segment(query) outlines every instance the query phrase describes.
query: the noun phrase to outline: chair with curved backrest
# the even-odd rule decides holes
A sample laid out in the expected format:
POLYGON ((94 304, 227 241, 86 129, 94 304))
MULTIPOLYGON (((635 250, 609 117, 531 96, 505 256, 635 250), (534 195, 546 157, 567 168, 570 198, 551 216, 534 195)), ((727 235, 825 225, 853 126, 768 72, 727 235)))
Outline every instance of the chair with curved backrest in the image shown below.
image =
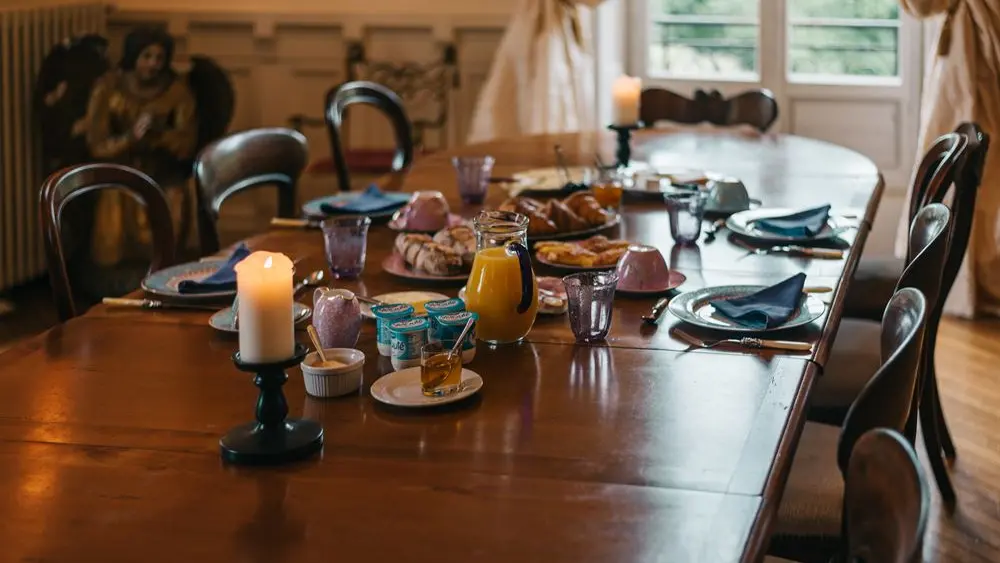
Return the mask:
POLYGON ((97 190, 110 189, 122 189, 142 203, 146 208, 148 222, 152 230, 153 257, 148 271, 152 272, 174 264, 175 255, 173 226, 168 202, 160 187, 149 177, 140 171, 122 165, 101 163, 74 166, 55 172, 43 184, 40 194, 40 219, 43 228, 49 273, 58 312, 61 320, 65 321, 77 315, 78 311, 67 267, 61 230, 61 218, 66 205, 78 197, 97 190))
POLYGON ((653 127, 656 122, 665 120, 683 124, 697 124, 705 122, 721 126, 727 126, 744 124, 752 126, 761 132, 767 131, 778 118, 778 105, 772 93, 766 89, 750 90, 726 99, 717 91, 706 92, 700 89, 695 91, 694 98, 690 99, 671 91, 658 88, 650 88, 641 92, 640 107, 640 118, 647 127, 653 127))
POLYGON ((198 155, 194 168, 194 173, 198 189, 199 209, 199 233, 202 254, 216 253, 220 246, 217 228, 217 222, 222 204, 228 197, 247 189, 272 185, 277 187, 278 216, 288 218, 296 217, 296 188, 298 179, 308 160, 308 145, 304 136, 296 131, 284 128, 264 128, 240 132, 218 140, 210 144, 198 155))
POLYGON ((818 552, 833 553, 842 549, 844 480, 853 448, 863 434, 875 428, 887 428, 903 433, 911 417, 924 339, 928 304, 921 292, 913 288, 903 288, 895 294, 888 305, 882 322, 879 339, 883 361, 851 406, 841 428, 807 421, 802 433, 778 512, 771 552, 781 556, 794 558, 818 552))
POLYGON ((846 546, 847 561, 860 561, 894 563, 919 563, 922 559, 923 540, 930 509, 930 496, 927 483, 914 450, 908 441, 898 433, 887 429, 875 429, 864 434, 855 444, 845 478, 845 517, 847 531, 846 546))
POLYGON ((350 175, 345 154, 346 148, 342 136, 345 113, 348 107, 355 104, 365 104, 374 106, 385 114, 391 122, 396 142, 391 172, 399 172, 405 170, 412 164, 414 151, 412 136, 412 126, 398 96, 389 89, 376 83, 364 81, 346 82, 327 93, 325 115, 334 159, 334 163, 341 191, 351 190, 350 175))

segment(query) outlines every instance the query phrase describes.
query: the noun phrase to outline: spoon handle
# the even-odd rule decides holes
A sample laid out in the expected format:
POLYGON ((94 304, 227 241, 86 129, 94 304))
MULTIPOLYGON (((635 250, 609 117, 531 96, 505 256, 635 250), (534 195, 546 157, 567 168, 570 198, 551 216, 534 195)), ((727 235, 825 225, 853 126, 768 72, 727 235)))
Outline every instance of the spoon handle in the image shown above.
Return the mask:
POLYGON ((320 343, 317 331, 311 323, 307 327, 307 332, 313 345, 317 352, 322 362, 327 362, 323 348, 320 343))
POLYGON ((472 327, 475 321, 474 317, 469 319, 466 324, 449 353, 448 355, 449 359, 455 355, 462 347, 463 343, 472 327))

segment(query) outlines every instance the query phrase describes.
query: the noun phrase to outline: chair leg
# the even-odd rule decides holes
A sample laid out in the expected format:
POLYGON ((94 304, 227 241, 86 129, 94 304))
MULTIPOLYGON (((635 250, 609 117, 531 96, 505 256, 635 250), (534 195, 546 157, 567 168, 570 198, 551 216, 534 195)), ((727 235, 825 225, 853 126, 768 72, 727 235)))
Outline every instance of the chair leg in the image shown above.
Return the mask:
POLYGON ((944 417, 943 407, 940 401, 940 396, 936 380, 936 374, 931 372, 929 382, 931 387, 930 392, 932 396, 931 400, 934 413, 935 421, 942 448, 945 458, 953 462, 957 456, 957 452, 946 421, 944 417))
POLYGON ((944 458, 932 406, 927 399, 931 399, 925 395, 924 405, 919 409, 920 417, 920 423, 927 455, 939 490, 944 503, 949 510, 953 509, 957 499, 944 458))

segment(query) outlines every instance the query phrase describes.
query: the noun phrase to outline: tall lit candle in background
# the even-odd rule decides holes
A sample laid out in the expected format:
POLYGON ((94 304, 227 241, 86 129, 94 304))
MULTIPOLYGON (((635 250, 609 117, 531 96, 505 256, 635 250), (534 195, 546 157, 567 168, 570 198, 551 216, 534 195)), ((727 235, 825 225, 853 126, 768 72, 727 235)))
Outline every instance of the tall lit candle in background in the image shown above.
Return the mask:
POLYGON ((613 125, 620 126, 626 126, 635 125, 639 120, 639 114, 641 87, 641 79, 637 77, 621 76, 615 80, 612 87, 613 105, 613 125))
POLYGON ((293 290, 293 263, 287 256, 277 253, 258 251, 251 254, 235 266, 239 303, 238 320, 240 360, 246 363, 262 363, 275 362, 291 358, 294 353, 293 290))

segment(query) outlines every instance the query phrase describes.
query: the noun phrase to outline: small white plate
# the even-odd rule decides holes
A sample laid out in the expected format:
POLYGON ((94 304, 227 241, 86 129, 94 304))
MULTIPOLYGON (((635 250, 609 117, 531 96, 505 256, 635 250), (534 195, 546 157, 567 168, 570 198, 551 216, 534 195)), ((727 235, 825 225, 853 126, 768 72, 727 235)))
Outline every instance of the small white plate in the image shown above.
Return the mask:
MULTIPOLYGON (((373 296, 370 298, 388 304, 404 303, 409 304, 448 299, 451 297, 436 292, 420 291, 406 291, 387 293, 373 296)), ((362 315, 366 318, 371 319, 375 318, 372 312, 372 305, 362 302, 360 305, 362 315)), ((417 312, 418 316, 425 313, 417 312)))
MULTIPOLYGON (((233 321, 232 307, 225 307, 212 315, 209 320, 210 326, 220 331, 230 333, 239 333, 238 329, 232 328, 232 319, 233 321)), ((293 313, 296 325, 305 321, 311 317, 311 308, 305 305, 295 302, 293 308, 293 313)))
POLYGON ((461 382, 459 390, 451 394, 438 397, 430 397, 423 395, 421 388, 420 373, 421 368, 415 367, 389 373, 371 385, 371 396, 382 403, 400 407, 423 408, 446 404, 462 400, 478 392, 484 385, 483 377, 468 369, 463 369, 461 382))

